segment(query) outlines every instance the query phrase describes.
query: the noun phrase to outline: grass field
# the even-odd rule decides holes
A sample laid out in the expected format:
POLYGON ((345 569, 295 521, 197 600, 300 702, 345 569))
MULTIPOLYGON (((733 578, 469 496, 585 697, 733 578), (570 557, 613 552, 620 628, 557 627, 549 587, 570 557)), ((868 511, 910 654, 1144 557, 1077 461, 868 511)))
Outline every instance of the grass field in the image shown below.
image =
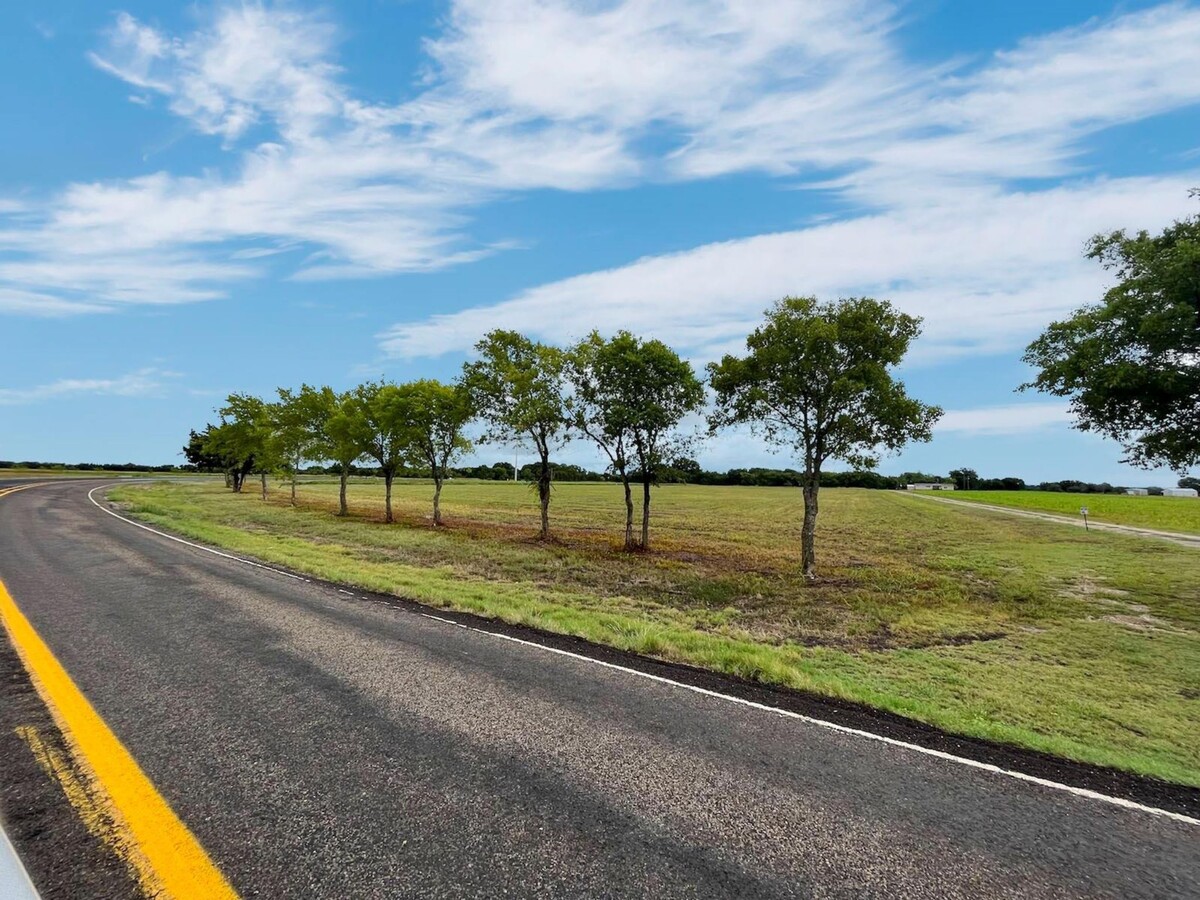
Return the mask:
POLYGON ((1104 494, 1079 494, 1038 491, 955 491, 950 498, 1078 517, 1080 508, 1086 506, 1092 521, 1193 534, 1200 534, 1200 500, 1193 498, 1139 496, 1104 494))
POLYGON ((56 468, 27 468, 12 467, 8 468, 0 468, 0 480, 10 478, 41 478, 50 479, 62 477, 93 477, 134 478, 195 476, 196 473, 184 472, 169 473, 155 472, 136 472, 102 469, 79 469, 70 467, 56 468))
POLYGON ((619 549, 622 511, 619 486, 603 484, 559 484, 551 508, 557 543, 537 544, 535 497, 526 485, 461 481, 449 483, 442 499, 449 526, 437 531, 428 522, 430 485, 413 481, 396 485, 397 526, 382 525, 382 486, 371 482, 351 483, 351 518, 335 518, 337 484, 332 481, 302 483, 299 509, 288 508, 282 489, 265 504, 251 491, 235 496, 214 482, 127 484, 112 492, 135 516, 196 538, 325 578, 582 637, 655 656, 870 704, 947 729, 1200 786, 1200 553, 1165 542, 1079 529, 1032 519, 1001 517, 884 491, 823 490, 818 552, 821 581, 806 585, 798 566, 799 491, 782 488, 665 486, 655 491, 654 552, 628 555, 619 549))

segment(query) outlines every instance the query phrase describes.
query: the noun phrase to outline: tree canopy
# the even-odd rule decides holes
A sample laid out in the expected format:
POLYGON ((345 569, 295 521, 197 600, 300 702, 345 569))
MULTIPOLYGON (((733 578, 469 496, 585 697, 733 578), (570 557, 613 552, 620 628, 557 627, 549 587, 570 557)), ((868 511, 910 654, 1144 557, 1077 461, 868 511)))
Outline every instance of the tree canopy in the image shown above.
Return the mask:
POLYGON ((669 459, 686 449, 676 430, 685 416, 698 410, 704 402, 704 389, 689 363, 659 340, 643 340, 623 330, 608 340, 595 331, 571 350, 569 368, 573 391, 568 404, 572 426, 587 436, 607 455, 612 469, 620 478, 625 490, 626 515, 625 548, 633 548, 633 507, 630 484, 633 469, 643 486, 643 511, 640 547, 649 548, 650 489, 669 459))
POLYGON ((1068 398, 1077 428, 1109 437, 1124 444, 1127 462, 1144 468, 1167 466, 1181 472, 1200 464, 1200 219, 1200 214, 1177 222, 1153 236, 1143 230, 1132 236, 1121 230, 1094 236, 1086 254, 1117 276, 1119 282, 1107 291, 1100 303, 1079 308, 1069 319, 1053 323, 1029 346, 1023 359, 1039 371, 1034 380, 1022 386, 1068 398))

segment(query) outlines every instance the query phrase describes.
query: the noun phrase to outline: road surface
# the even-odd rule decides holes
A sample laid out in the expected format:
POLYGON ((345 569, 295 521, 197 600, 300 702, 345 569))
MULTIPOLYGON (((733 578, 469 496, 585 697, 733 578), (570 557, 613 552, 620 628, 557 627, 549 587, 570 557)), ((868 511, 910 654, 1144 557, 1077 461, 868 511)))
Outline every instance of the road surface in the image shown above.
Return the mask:
MULTIPOLYGON (((388 604, 250 566, 147 532, 106 513, 88 499, 95 481, 34 486, 0 498, 0 575, 16 605, 231 886, 245 898, 435 897, 1193 897, 1200 882, 1200 825, 1021 780, 433 618, 404 603, 388 604)), ((8 828, 43 896, 135 896, 133 885, 69 820, 69 805, 36 828, 8 828), (63 850, 94 857, 90 890, 72 893, 73 872, 63 850)), ((0 772, 4 817, 14 826, 14 798, 51 803, 35 782, 40 769, 23 763, 0 772)), ((3 697, 5 714, 37 719, 28 690, 19 703, 3 697)))

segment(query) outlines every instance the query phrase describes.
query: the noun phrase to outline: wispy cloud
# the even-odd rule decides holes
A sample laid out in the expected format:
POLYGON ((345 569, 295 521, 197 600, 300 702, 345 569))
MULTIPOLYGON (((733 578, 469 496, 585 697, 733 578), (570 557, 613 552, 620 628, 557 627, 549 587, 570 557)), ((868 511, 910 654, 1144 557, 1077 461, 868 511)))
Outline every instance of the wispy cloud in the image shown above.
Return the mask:
POLYGON ((29 387, 10 387, 0 388, 0 405, 14 405, 31 404, 56 399, 78 396, 109 396, 136 397, 157 396, 163 393, 172 379, 180 377, 179 373, 152 367, 146 367, 115 378, 71 378, 29 387))
POLYGON ((1081 255, 1085 240, 1093 231, 1122 226, 1152 226, 1164 217, 1191 211, 1187 190, 1200 173, 1174 177, 1103 181, 1033 193, 965 192, 942 203, 820 225, 800 230, 713 244, 540 286, 503 302, 397 325, 379 336, 384 352, 399 358, 464 351, 497 322, 559 343, 581 337, 594 327, 608 332, 623 327, 652 334, 704 360, 737 348, 770 302, 787 294, 816 294, 826 298, 867 294, 886 298, 926 320, 918 360, 1010 349, 1053 318, 1100 296, 1104 272, 1081 255))
MULTIPOLYGON (((904 57, 896 4, 886 0, 764 0, 751 6, 732 0, 634 0, 598 5, 555 0, 452 0, 444 31, 427 42, 428 78, 391 104, 358 99, 338 58, 338 28, 327 16, 290 5, 241 4, 217 7, 191 34, 171 35, 122 12, 91 57, 97 67, 135 87, 140 102, 160 103, 201 134, 216 136, 229 152, 228 164, 196 176, 159 172, 113 182, 72 185, 32 209, 0 211, 0 309, 30 314, 43 296, 47 313, 87 312, 132 304, 188 302, 222 296, 240 281, 267 271, 256 255, 282 245, 299 247, 292 278, 338 278, 432 269, 474 261, 504 247, 471 240, 470 211, 503 194, 534 189, 588 190, 653 180, 687 180, 752 170, 839 190, 853 204, 907 228, 931 226, 928 243, 945 234, 947 214, 985 212, 1013 177, 1058 177, 1073 170, 1083 137, 1099 129, 1200 101, 1200 70, 1192 59, 1200 33, 1200 8, 1175 2, 1030 40, 981 62, 926 65, 904 57)), ((924 297, 993 296, 995 284, 965 278, 944 285, 917 274, 924 297)), ((719 309, 717 319, 693 322, 694 329, 721 332, 730 311, 719 309)), ((1074 279, 1068 260, 1044 280, 1074 279)), ((388 336, 388 348, 404 353, 403 329, 388 336)), ((764 236, 759 247, 788 244, 778 236, 764 236)), ((848 235, 873 232, 873 216, 848 235)))
POLYGON ((936 433, 951 433, 982 436, 1020 434, 1034 432, 1074 421, 1067 404, 1059 402, 1032 402, 1027 403, 959 410, 947 410, 934 428, 936 433))

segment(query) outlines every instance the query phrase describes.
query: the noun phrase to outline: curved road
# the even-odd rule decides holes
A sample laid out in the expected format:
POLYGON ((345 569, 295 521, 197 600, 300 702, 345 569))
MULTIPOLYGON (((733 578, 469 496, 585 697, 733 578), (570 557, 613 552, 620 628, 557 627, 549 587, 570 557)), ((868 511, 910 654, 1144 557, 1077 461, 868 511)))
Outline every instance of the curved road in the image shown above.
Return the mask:
MULTIPOLYGON (((216 556, 142 530, 104 513, 86 495, 98 482, 71 482, 27 489, 0 499, 0 579, 66 670, 238 892, 244 897, 1084 897, 1186 897, 1200 884, 1200 826, 1020 781, 426 617, 406 605, 378 603, 216 556)), ((71 896, 44 837, 18 844, 46 897, 71 896)))

